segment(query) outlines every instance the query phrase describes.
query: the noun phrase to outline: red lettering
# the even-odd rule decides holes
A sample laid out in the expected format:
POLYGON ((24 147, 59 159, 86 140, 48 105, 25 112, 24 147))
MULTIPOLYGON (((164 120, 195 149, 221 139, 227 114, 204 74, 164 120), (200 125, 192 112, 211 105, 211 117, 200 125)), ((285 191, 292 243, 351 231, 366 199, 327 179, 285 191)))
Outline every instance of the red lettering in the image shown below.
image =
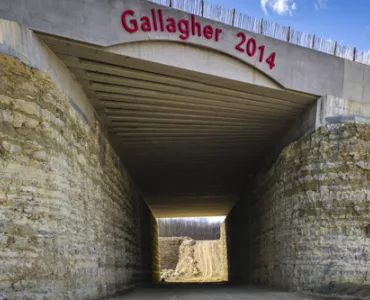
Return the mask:
POLYGON ((254 55, 256 52, 257 48, 257 44, 255 39, 254 38, 250 38, 247 43, 246 50, 247 50, 247 54, 250 56, 254 56, 254 55), (252 45, 252 50, 251 48, 252 45))
MULTIPOLYGON (((144 32, 159 31, 173 33, 180 32, 180 39, 185 40, 189 39, 190 35, 195 36, 202 37, 202 34, 208 40, 214 39, 217 43, 221 38, 222 29, 213 27, 212 25, 208 24, 203 27, 201 22, 196 19, 196 15, 192 14, 190 20, 184 19, 176 20, 172 16, 165 19, 163 9, 152 9, 151 11, 151 15, 147 16, 143 16, 139 19, 135 19, 135 12, 132 10, 127 10, 122 13, 122 24, 126 31, 132 33, 136 32, 140 29, 144 32)), ((242 41, 235 47, 239 51, 244 52, 246 51, 248 55, 253 56, 257 51, 257 46, 255 39, 251 38, 245 46, 246 38, 244 33, 240 32, 237 36, 242 38, 242 41)), ((264 46, 259 46, 258 50, 260 50, 259 59, 260 61, 264 60, 264 46)), ((274 56, 270 56, 266 62, 273 68, 274 66, 274 56)))
POLYGON ((182 34, 180 36, 181 39, 186 40, 189 38, 189 21, 184 19, 181 19, 178 23, 179 30, 182 34))
POLYGON ((276 53, 274 52, 267 58, 266 62, 269 64, 271 70, 272 69, 275 67, 275 63, 276 53))
POLYGON ((195 21, 195 16, 193 13, 191 16, 192 33, 192 35, 196 35, 195 31, 197 27, 198 35, 200 38, 202 34, 201 31, 201 24, 199 22, 195 21))
POLYGON ((164 21, 162 9, 159 9, 158 12, 159 16, 160 26, 162 33, 164 30, 164 21))
POLYGON ((242 32, 239 32, 237 35, 237 37, 241 37, 242 39, 242 41, 238 44, 237 45, 235 48, 239 51, 241 52, 245 52, 244 48, 240 47, 245 43, 246 39, 246 35, 242 32))
POLYGON ((151 9, 153 24, 154 31, 158 31, 158 27, 155 11, 155 9, 151 9))
POLYGON ((140 20, 142 21, 141 28, 144 32, 148 32, 152 30, 150 21, 149 17, 145 16, 143 16, 140 20))
POLYGON ((261 45, 258 49, 260 50, 260 53, 259 62, 263 62, 264 55, 265 49, 265 45, 261 45))
POLYGON ((167 17, 167 31, 170 32, 176 32, 176 22, 174 18, 169 17, 168 19, 167 17))
MULTIPOLYGON (((265 55, 266 47, 267 46, 263 45, 258 46, 255 38, 250 38, 246 44, 244 50, 244 45, 246 41, 246 36, 244 32, 239 32, 237 35, 238 39, 240 36, 241 40, 235 47, 235 49, 241 52, 247 52, 248 55, 252 57, 256 54, 258 48, 259 52, 260 50, 258 61, 262 63, 264 60, 265 55)), ((276 56, 276 52, 272 52, 265 61, 269 66, 271 70, 272 69, 276 66, 275 62, 276 56)))
POLYGON ((203 32, 205 37, 208 39, 212 39, 213 37, 213 27, 210 25, 206 25, 204 28, 203 32))
POLYGON ((219 37, 222 31, 220 28, 216 28, 215 41, 219 41, 219 37))
POLYGON ((138 24, 136 20, 137 19, 133 19, 129 21, 133 26, 134 27, 130 27, 127 22, 126 17, 128 15, 134 16, 134 11, 132 10, 127 10, 123 12, 122 17, 122 24, 123 26, 128 32, 133 33, 137 31, 138 29, 138 24))

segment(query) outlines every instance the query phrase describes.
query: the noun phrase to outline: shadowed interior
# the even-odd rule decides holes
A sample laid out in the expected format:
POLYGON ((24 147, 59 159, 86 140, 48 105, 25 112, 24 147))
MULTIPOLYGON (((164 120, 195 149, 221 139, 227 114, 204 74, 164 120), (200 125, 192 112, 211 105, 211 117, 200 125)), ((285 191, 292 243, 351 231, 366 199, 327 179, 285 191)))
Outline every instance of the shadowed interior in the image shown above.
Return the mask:
MULTIPOLYGON (((281 136, 316 97, 311 95, 285 90, 264 75, 259 74, 265 86, 225 78, 221 69, 218 76, 178 68, 153 62, 102 51, 99 48, 42 34, 42 38, 47 44, 69 68, 83 87, 91 100, 100 119, 106 126, 111 140, 142 192, 156 217, 179 216, 226 215, 237 201, 243 184, 248 176, 255 173, 264 158, 281 136)), ((256 70, 224 54, 225 61, 232 60, 234 64, 241 64, 247 75, 256 70)))

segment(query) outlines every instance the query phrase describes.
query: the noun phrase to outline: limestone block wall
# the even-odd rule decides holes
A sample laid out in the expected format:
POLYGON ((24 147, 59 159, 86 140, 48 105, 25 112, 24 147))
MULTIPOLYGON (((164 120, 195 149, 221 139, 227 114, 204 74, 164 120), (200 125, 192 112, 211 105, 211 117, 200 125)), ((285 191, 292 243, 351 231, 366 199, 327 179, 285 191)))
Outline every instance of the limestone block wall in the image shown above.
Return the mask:
POLYGON ((369 284, 370 280, 368 273, 369 268, 370 242, 369 228, 370 218, 370 124, 355 122, 344 122, 324 126, 303 139, 293 143, 286 147, 268 173, 260 175, 256 181, 251 209, 252 252, 253 256, 252 277, 254 283, 260 283, 285 289, 306 290, 327 285, 331 282, 369 284))
POLYGON ((160 263, 160 267, 162 270, 165 269, 170 269, 175 270, 179 259, 179 246, 181 245, 185 238, 183 237, 159 237, 159 243, 160 263))
POLYGON ((0 299, 101 299, 132 288, 139 283, 152 277, 152 270, 158 267, 158 255, 154 255, 156 242, 156 221, 110 145, 100 131, 99 124, 87 125, 86 120, 70 105, 71 101, 45 73, 29 67, 13 56, 1 54, 0 59, 0 267, 0 299))

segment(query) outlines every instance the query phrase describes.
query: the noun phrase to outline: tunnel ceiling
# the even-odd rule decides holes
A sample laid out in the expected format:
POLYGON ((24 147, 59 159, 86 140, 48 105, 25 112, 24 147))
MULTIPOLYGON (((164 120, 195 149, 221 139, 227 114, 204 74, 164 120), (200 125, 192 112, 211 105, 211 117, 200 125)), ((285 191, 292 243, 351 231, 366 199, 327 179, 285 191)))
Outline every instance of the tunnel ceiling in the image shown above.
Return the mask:
POLYGON ((139 186, 156 217, 211 215, 226 215, 235 202, 248 175, 253 173, 258 165, 284 132, 300 114, 316 97, 283 90, 276 90, 217 77, 107 53, 100 49, 44 35, 39 35, 46 43, 72 71, 82 85, 108 129, 110 138, 137 185, 139 186))

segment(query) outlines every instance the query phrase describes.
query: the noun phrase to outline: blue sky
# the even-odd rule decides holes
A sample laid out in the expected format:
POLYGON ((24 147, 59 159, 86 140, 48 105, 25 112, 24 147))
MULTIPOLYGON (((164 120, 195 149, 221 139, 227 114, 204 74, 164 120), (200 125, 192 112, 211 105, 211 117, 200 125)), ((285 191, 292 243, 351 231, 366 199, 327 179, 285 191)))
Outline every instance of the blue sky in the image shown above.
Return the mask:
POLYGON ((208 2, 221 5, 230 8, 235 8, 240 12, 253 16, 276 22, 283 25, 290 26, 295 29, 304 32, 315 34, 320 37, 333 40, 345 45, 356 47, 360 50, 366 51, 370 50, 370 0, 226 0, 208 0, 208 2))

